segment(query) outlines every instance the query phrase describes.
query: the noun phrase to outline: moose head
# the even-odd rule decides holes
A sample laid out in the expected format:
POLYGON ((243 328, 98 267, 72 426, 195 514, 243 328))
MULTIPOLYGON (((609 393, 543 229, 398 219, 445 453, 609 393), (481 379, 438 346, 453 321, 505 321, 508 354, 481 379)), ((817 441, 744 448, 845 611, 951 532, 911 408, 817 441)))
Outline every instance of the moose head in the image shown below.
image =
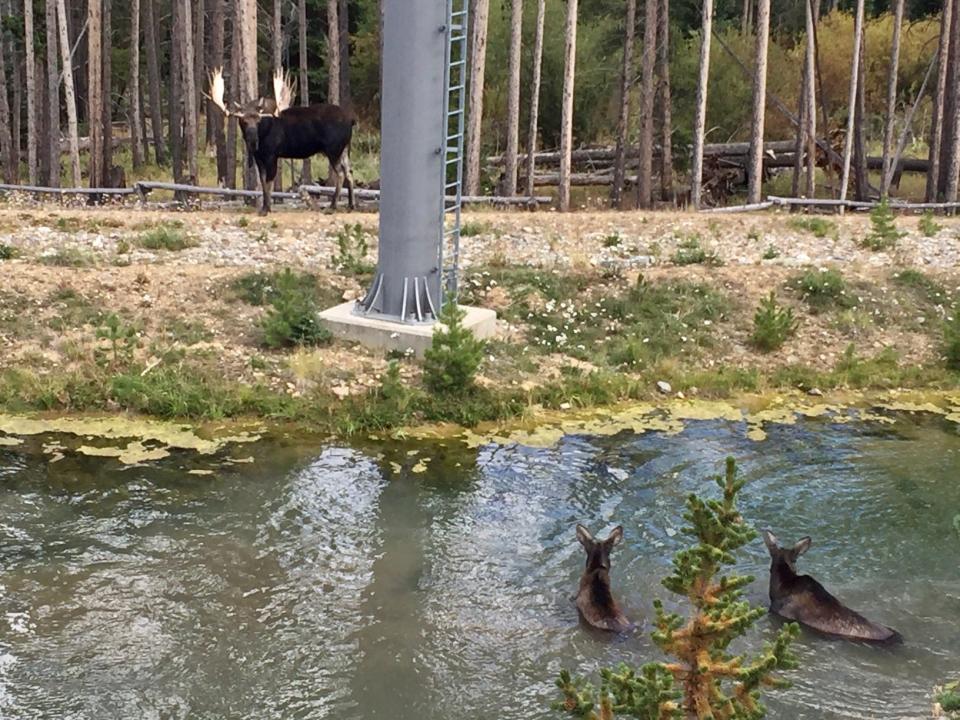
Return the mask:
POLYGON ((224 100, 225 85, 221 67, 217 68, 210 73, 210 90, 209 99, 226 117, 237 117, 244 140, 248 148, 250 157, 257 151, 259 143, 259 124, 263 118, 276 117, 291 106, 295 91, 295 84, 290 73, 277 69, 272 80, 274 97, 249 100, 242 105, 234 101, 227 107, 224 100))

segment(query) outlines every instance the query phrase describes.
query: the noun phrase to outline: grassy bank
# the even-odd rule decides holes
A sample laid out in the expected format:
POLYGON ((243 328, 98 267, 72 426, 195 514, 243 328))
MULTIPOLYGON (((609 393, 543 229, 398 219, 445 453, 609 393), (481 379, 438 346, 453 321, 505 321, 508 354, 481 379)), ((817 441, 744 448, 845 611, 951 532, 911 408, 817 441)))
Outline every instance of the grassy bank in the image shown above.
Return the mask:
POLYGON ((362 293, 374 265, 376 238, 371 221, 293 213, 262 220, 245 216, 76 213, 52 218, 0 211, 0 270, 9 281, 0 289, 0 412, 125 412, 198 421, 258 417, 323 433, 363 433, 428 422, 478 423, 522 417, 539 409, 574 410, 682 393, 687 397, 721 398, 756 392, 908 388, 951 389, 960 386, 960 324, 954 319, 960 276, 951 254, 958 227, 935 228, 900 220, 904 233, 879 253, 869 248, 870 227, 861 219, 761 217, 753 220, 607 214, 568 216, 479 213, 467 219, 461 302, 495 309, 501 322, 497 336, 487 344, 475 384, 461 392, 429 392, 422 364, 401 354, 385 355, 333 340, 316 319, 317 310, 362 293), (821 249, 844 261, 826 262, 814 254, 821 249))

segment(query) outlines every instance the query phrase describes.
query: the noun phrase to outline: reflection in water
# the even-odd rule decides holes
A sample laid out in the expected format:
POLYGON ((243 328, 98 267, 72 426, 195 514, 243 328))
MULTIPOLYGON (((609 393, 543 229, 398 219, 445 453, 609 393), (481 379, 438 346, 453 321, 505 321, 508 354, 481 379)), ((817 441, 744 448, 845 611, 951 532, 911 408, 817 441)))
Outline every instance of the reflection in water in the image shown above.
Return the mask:
MULTIPOLYGON (((770 698, 771 718, 902 718, 926 715, 930 687, 960 665, 960 578, 950 520, 960 506, 957 435, 933 422, 882 427, 810 423, 770 429, 766 442, 746 441, 741 423, 695 422, 680 436, 568 437, 550 450, 491 445, 471 453, 444 446, 328 448, 316 455, 299 448, 259 445, 257 464, 198 480, 172 459, 154 467, 128 468, 77 458, 54 465, 0 448, 0 716, 96 718, 549 718, 556 670, 575 666, 585 671, 624 660, 640 663, 658 656, 647 635, 654 597, 667 599, 658 581, 668 573, 671 554, 683 544, 683 501, 690 491, 708 492, 726 454, 736 455, 749 482, 742 512, 755 527, 772 527, 785 542, 810 533, 815 543, 800 565, 850 605, 905 634, 906 645, 886 650, 803 635, 795 689, 770 698), (627 536, 613 556, 613 584, 628 615, 645 625, 631 638, 610 639, 581 628, 571 599, 584 561, 572 529, 581 520, 601 534, 622 522, 627 536)), ((758 575, 747 594, 755 602, 765 602, 768 555, 759 540, 748 548, 738 569, 758 575)), ((759 643, 776 629, 773 619, 760 621, 750 640, 759 643)))

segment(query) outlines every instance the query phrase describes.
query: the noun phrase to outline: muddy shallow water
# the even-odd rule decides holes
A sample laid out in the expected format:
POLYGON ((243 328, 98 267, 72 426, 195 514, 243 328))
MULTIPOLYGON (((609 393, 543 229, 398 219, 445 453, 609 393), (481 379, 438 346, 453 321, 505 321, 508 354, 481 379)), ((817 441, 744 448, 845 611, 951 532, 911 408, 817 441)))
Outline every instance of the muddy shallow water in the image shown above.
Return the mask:
MULTIPOLYGON (((896 425, 834 424, 821 420, 769 427, 765 441, 748 440, 742 422, 692 422, 683 433, 568 437, 549 450, 489 443, 476 450, 428 445, 345 447, 260 443, 246 448, 257 462, 220 467, 213 476, 187 475, 192 459, 178 455, 144 466, 124 467, 112 459, 69 456, 56 463, 14 447, 0 449, 0 717, 21 718, 552 718, 553 680, 561 666, 587 671, 623 660, 639 663, 658 657, 648 636, 653 598, 670 599, 658 582, 669 572, 671 554, 689 541, 680 533, 684 498, 691 490, 714 491, 710 479, 732 453, 750 480, 741 505, 747 521, 791 541, 810 533, 815 544, 799 564, 852 606, 905 635, 903 647, 875 648, 802 635, 794 689, 767 697, 771 718, 927 718, 932 685, 960 672, 960 542, 950 525, 960 506, 960 435, 943 420, 903 418, 896 425), (628 638, 603 638, 580 627, 571 599, 583 563, 572 527, 581 520, 599 534, 622 522, 627 536, 612 558, 615 590, 644 631, 628 638)), ((766 601, 767 554, 759 538, 746 549, 739 569, 758 575, 747 595, 757 603, 766 601)), ((764 617, 749 636, 755 641, 771 637, 775 622, 764 617)))

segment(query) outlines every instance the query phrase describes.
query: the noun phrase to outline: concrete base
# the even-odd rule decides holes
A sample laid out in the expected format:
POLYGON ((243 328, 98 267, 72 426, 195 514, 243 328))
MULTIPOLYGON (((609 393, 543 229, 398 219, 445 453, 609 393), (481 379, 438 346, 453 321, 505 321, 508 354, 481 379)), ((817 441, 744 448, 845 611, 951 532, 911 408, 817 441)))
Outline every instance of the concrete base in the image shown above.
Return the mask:
MULTIPOLYGON (((350 301, 320 312, 320 319, 330 332, 338 338, 356 341, 367 347, 384 350, 396 350, 405 351, 411 348, 417 357, 422 357, 424 352, 431 345, 434 328, 440 323, 422 324, 406 324, 378 319, 354 313, 356 302, 350 301)), ((466 313, 463 322, 464 326, 472 331, 477 338, 484 339, 491 337, 496 330, 496 313, 492 310, 467 306, 460 306, 466 313)))

